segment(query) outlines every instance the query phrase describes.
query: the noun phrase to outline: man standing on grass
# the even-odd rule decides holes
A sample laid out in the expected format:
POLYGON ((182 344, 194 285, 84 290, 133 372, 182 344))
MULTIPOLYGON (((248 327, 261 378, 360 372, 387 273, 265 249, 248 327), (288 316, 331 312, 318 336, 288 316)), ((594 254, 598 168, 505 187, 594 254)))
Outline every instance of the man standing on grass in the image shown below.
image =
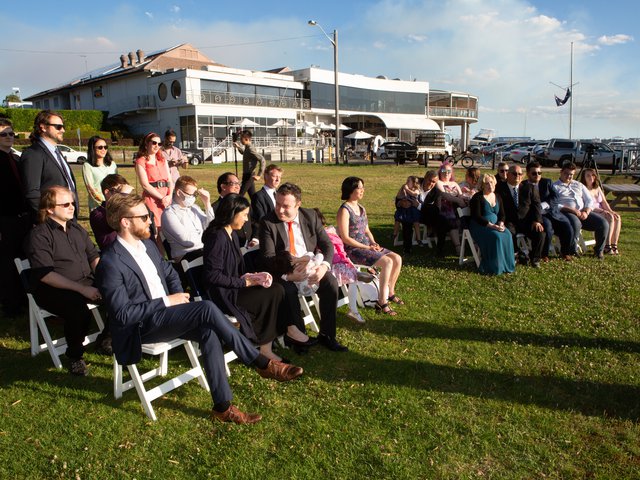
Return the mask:
POLYGON ((63 120, 60 114, 49 110, 43 110, 36 115, 32 132, 30 137, 32 145, 24 150, 20 162, 26 198, 31 210, 33 222, 37 217, 42 190, 55 185, 63 186, 69 189, 72 193, 76 208, 74 214, 76 219, 78 215, 79 205, 75 178, 69 166, 57 146, 63 141, 65 130, 63 120))
POLYGON ((239 138, 240 142, 234 142, 234 146, 243 155, 243 163, 242 184, 240 190, 240 196, 248 192, 251 200, 255 193, 255 182, 261 178, 264 172, 266 163, 264 157, 258 153, 256 149, 252 144, 252 134, 249 130, 245 130, 240 133, 239 138), (258 171, 254 173, 255 169, 259 166, 258 171))
POLYGON ((154 243, 149 240, 149 213, 142 198, 137 195, 115 195, 106 203, 109 225, 118 232, 113 246, 104 254, 97 273, 100 287, 110 313, 114 354, 121 365, 135 364, 141 359, 141 344, 168 341, 178 338, 199 342, 204 370, 213 401, 212 417, 218 421, 242 424, 256 423, 261 420, 261 415, 243 412, 230 403, 233 397, 226 375, 222 343, 230 347, 244 364, 255 368, 260 376, 281 381, 293 380, 303 373, 303 368, 266 358, 233 326, 222 312, 211 301, 189 302, 189 294, 183 292, 179 277, 172 265, 161 256, 154 243))

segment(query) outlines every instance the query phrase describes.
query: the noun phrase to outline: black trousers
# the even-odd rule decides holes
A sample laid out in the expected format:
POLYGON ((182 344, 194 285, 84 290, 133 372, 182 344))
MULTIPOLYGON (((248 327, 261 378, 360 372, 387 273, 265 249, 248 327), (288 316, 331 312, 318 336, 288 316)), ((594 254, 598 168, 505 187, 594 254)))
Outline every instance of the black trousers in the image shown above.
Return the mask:
MULTIPOLYGON (((320 302, 320 333, 332 338, 336 337, 336 317, 338 294, 339 288, 336 278, 328 271, 320 282, 317 292, 320 302)), ((282 303, 279 317, 282 322, 282 315, 288 315, 288 324, 296 325, 303 333, 306 331, 302 317, 298 297, 298 290, 294 283, 289 281, 279 280, 285 291, 285 297, 282 303)))
POLYGON ((64 320, 64 334, 67 344, 66 356, 73 360, 81 359, 86 348, 83 345, 84 340, 89 331, 92 315, 87 305, 88 299, 76 292, 70 290, 54 288, 41 282, 34 293, 34 297, 39 306, 45 309, 51 313, 60 317, 64 320))
POLYGON ((9 217, 5 216, 0 217, 0 302, 6 312, 14 312, 27 305, 27 299, 14 262, 14 258, 24 258, 22 247, 23 242, 29 228, 30 220, 28 214, 22 217, 13 216, 9 217))
POLYGON ((202 363, 211 392, 212 399, 214 404, 232 400, 233 396, 227 379, 222 344, 228 345, 245 365, 253 363, 258 355, 258 350, 235 328, 218 308, 211 302, 206 300, 201 302, 194 302, 168 307, 156 313, 149 319, 144 321, 141 330, 141 343, 151 343, 171 340, 179 338, 198 342, 202 355, 202 363))
MULTIPOLYGON (((420 223, 424 224, 432 229, 436 233, 437 241, 437 251, 440 255, 444 250, 445 239, 447 234, 451 228, 449 221, 442 215, 441 215, 438 207, 434 205, 430 205, 424 204, 421 210, 421 214, 420 223)), ((403 234, 404 236, 404 229, 403 234)))

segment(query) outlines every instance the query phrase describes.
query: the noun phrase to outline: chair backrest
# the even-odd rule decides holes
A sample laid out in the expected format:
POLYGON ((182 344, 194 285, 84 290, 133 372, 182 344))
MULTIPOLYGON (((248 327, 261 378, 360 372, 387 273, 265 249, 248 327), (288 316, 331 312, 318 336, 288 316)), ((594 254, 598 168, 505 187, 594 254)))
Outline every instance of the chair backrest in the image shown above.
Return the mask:
POLYGON ((31 293, 30 282, 29 273, 30 275, 31 268, 29 259, 14 258, 14 262, 16 266, 18 273, 24 288, 27 293, 31 293))
POLYGON ((183 259, 181 262, 181 266, 185 275, 190 288, 192 291, 192 297, 197 301, 204 299, 208 299, 206 289, 202 287, 201 280, 203 269, 203 257, 200 256, 192 260, 183 259))
POLYGON ((468 207, 458 207, 457 209, 457 213, 459 218, 469 217, 470 215, 470 208, 468 207))

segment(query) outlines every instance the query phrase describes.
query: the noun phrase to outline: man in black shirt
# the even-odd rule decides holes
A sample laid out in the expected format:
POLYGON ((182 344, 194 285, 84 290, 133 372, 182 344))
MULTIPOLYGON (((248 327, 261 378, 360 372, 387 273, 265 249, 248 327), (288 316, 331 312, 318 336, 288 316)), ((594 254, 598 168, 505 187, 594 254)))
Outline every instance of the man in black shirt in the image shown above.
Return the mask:
POLYGON ((22 188, 23 183, 16 158, 11 151, 15 136, 11 121, 0 117, 0 302, 2 306, 4 318, 19 315, 26 304, 26 298, 13 260, 17 257, 22 257, 22 242, 30 226, 28 211, 22 188))
POLYGON ((64 332, 67 344, 66 356, 71 360, 69 371, 75 375, 87 375, 88 369, 83 357, 84 350, 83 341, 88 332, 90 321, 92 316, 86 302, 101 302, 101 295, 98 289, 93 286, 95 268, 99 261, 99 254, 86 231, 74 221, 75 206, 73 193, 65 187, 53 186, 44 190, 40 202, 38 224, 30 233, 26 246, 26 252, 30 261, 32 274, 31 284, 34 297, 39 306, 64 319, 64 332))

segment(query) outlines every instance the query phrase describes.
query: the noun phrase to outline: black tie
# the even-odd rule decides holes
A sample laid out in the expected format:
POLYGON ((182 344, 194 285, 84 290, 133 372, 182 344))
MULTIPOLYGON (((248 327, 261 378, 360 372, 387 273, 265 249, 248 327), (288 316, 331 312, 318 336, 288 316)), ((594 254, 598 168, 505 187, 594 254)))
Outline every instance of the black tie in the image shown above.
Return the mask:
POLYGON ((74 192, 76 191, 75 185, 71 177, 65 160, 58 148, 55 149, 57 157, 58 162, 70 190, 74 192))

